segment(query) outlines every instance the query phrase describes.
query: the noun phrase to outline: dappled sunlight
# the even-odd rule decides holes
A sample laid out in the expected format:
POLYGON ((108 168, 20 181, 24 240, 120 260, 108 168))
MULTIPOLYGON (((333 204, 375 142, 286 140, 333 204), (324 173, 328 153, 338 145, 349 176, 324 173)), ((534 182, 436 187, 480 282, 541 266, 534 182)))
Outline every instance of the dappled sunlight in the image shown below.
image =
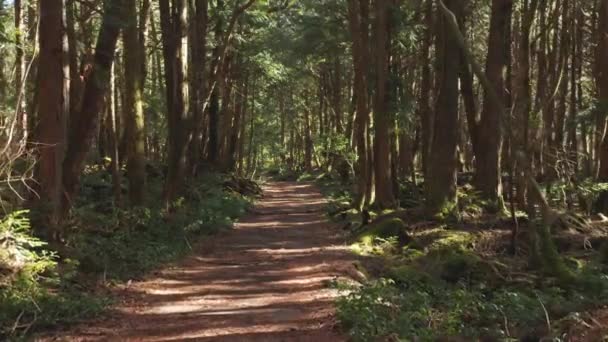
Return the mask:
POLYGON ((316 336, 325 341, 343 341, 333 328, 333 301, 338 294, 336 290, 328 288, 329 280, 346 276, 341 265, 353 261, 348 246, 340 239, 338 230, 324 219, 324 201, 310 184, 277 183, 267 187, 265 199, 232 230, 224 233, 193 249, 195 254, 180 264, 157 273, 153 278, 133 285, 127 289, 126 300, 116 310, 117 318, 94 328, 82 327, 83 333, 102 336, 115 336, 122 341, 235 341, 255 339, 262 341, 282 341, 293 336, 316 336))

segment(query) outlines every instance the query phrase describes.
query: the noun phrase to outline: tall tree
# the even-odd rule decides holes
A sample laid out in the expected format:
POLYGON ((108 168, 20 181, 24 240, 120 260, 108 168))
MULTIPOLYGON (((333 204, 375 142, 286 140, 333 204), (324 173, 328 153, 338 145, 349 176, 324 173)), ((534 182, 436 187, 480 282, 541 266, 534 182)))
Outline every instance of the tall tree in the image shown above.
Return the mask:
POLYGON ((208 0, 195 0, 194 27, 194 35, 195 40, 192 45, 192 73, 194 77, 192 84, 192 92, 193 130, 193 135, 190 150, 190 161, 192 168, 192 173, 196 175, 202 155, 203 134, 206 88, 207 90, 205 74, 207 58, 207 42, 208 20, 208 0))
POLYGON ((38 161, 36 171, 36 178, 39 196, 38 203, 41 210, 42 225, 47 225, 49 239, 56 242, 60 237, 57 228, 61 216, 62 170, 62 164, 65 153, 66 143, 66 120, 69 109, 69 64, 67 58, 67 39, 64 27, 64 0, 45 0, 40 2, 40 57, 44 62, 39 65, 36 90, 39 94, 39 109, 37 115, 38 120, 33 139, 38 147, 38 161))
MULTIPOLYGON (((145 140, 143 99, 144 83, 144 77, 141 62, 145 54, 145 42, 138 32, 144 29, 145 21, 138 23, 137 0, 128 0, 125 5, 125 16, 127 21, 123 31, 125 76, 125 115, 127 151, 127 168, 129 184, 129 197, 132 205, 139 205, 143 204, 145 197, 146 172, 145 167, 145 140)), ((142 12, 147 10, 142 8, 142 12)))
POLYGON ((375 56, 376 72, 374 104, 374 127, 375 131, 374 140, 374 165, 376 196, 376 203, 382 208, 390 208, 394 207, 395 203, 391 173, 390 148, 390 131, 393 126, 389 109, 389 98, 387 89, 389 72, 389 54, 390 48, 388 11, 389 9, 389 0, 375 0, 375 56))
POLYGON ((352 43, 352 48, 354 72, 353 89, 356 106, 356 112, 354 122, 353 136, 354 144, 357 153, 356 172, 358 181, 355 202, 355 208, 362 209, 365 203, 369 201, 369 196, 371 185, 369 180, 371 176, 369 168, 370 162, 368 152, 369 148, 368 131, 369 118, 368 91, 367 83, 368 81, 367 71, 369 50, 369 25, 368 21, 369 13, 369 4, 368 0, 348 0, 348 17, 352 43))
MULTIPOLYGON (((596 55, 596 70, 600 108, 605 116, 608 106, 608 0, 600 0, 599 11, 598 33, 599 37, 599 42, 596 55)), ((608 134, 606 134, 606 120, 605 117, 602 131, 603 135, 601 142, 601 148, 599 157, 600 163, 598 176, 598 180, 608 182, 608 134)))
MULTIPOLYGON (((458 108, 458 74, 461 55, 458 44, 451 36, 450 28, 445 17, 441 15, 438 19, 438 37, 436 41, 437 58, 436 67, 439 79, 439 90, 435 105, 435 118, 433 128, 433 135, 427 167, 427 179, 432 180, 425 182, 427 201, 426 205, 428 213, 432 215, 449 213, 454 210, 457 202, 456 187, 458 128, 459 117, 458 108)), ((447 0, 444 5, 459 19, 462 14, 462 6, 458 0, 447 0)))
POLYGON ((427 174, 427 168, 428 160, 432 138, 433 122, 433 113, 430 106, 432 82, 431 77, 431 62, 430 57, 433 34, 433 4, 434 0, 426 0, 424 4, 424 28, 420 53, 421 63, 420 87, 418 101, 418 114, 420 119, 421 131, 421 147, 422 166, 425 177, 427 174))
MULTIPOLYGON (((503 122, 506 118, 499 116, 502 110, 495 108, 497 104, 492 101, 491 96, 485 92, 483 106, 477 137, 479 145, 476 149, 476 184, 486 199, 490 200, 497 208, 502 206, 501 157, 501 151, 503 139, 503 122)), ((505 80, 509 58, 511 39, 509 35, 513 0, 493 0, 492 5, 488 46, 488 53, 486 61, 486 76, 492 83, 498 95, 506 99, 505 80)))
MULTIPOLYGON (((522 5, 520 25, 518 35, 518 48, 516 54, 514 66, 514 95, 513 112, 517 124, 511 126, 515 127, 511 144, 511 148, 514 152, 523 151, 528 151, 529 147, 529 125, 532 108, 530 69, 531 67, 531 31, 537 9, 539 4, 539 0, 524 0, 522 5)), ((518 175, 517 194, 519 203, 525 206, 527 183, 522 176, 522 170, 528 166, 520 165, 517 169, 515 164, 510 166, 518 171, 518 175)), ((512 162, 516 163, 516 159, 512 162)))
POLYGON ((24 23, 24 11, 27 7, 27 3, 23 0, 15 0, 13 4, 14 9, 15 39, 15 93, 17 98, 16 107, 17 118, 19 125, 19 129, 24 139, 27 139, 28 130, 26 108, 25 101, 26 97, 24 93, 25 89, 24 87, 25 83, 24 79, 26 70, 25 55, 25 36, 26 31, 24 23))
POLYGON ((166 203, 170 205, 183 186, 183 178, 185 174, 186 160, 186 154, 192 133, 190 125, 191 120, 189 107, 188 52, 188 6, 186 0, 173 0, 171 7, 168 0, 161 0, 161 22, 165 55, 165 78, 171 81, 167 83, 167 91, 170 95, 168 111, 169 142, 168 165, 168 171, 163 196, 166 203))

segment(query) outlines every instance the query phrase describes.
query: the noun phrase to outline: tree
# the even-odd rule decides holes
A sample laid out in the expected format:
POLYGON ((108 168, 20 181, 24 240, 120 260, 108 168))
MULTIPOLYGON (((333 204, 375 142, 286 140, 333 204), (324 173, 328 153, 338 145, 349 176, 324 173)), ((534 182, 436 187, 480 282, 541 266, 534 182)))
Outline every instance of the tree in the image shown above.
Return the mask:
MULTIPOLYGON (((596 70, 600 107, 605 114, 608 102, 608 1, 601 0, 599 7, 599 15, 598 34, 599 42, 596 54, 596 70)), ((598 181, 608 182, 608 134, 606 134, 606 120, 604 117, 603 122, 603 136, 601 142, 601 149, 599 157, 599 166, 598 181)))
POLYGON ((202 152, 204 123, 204 112, 206 108, 205 98, 207 90, 205 72, 207 61, 208 6, 208 0, 195 0, 194 34, 193 35, 194 41, 192 45, 192 70, 193 78, 191 95, 192 99, 193 123, 193 135, 190 147, 190 161, 192 168, 192 174, 196 176, 202 156, 202 152))
MULTIPOLYGON (((491 100, 491 96, 485 92, 484 100, 479 127, 476 131, 479 145, 476 149, 476 184, 484 197, 492 202, 497 210, 502 206, 501 157, 501 152, 503 140, 503 122, 506 118, 500 117, 501 109, 495 108, 496 104, 491 100)), ((499 95, 506 99, 505 81, 506 69, 508 65, 511 39, 509 35, 510 31, 511 13, 513 4, 512 0, 493 0, 491 13, 488 52, 486 63, 486 75, 499 95)))
POLYGON ((59 224, 61 216, 61 194, 63 189, 62 178, 62 164, 66 147, 66 121, 69 110, 69 64, 67 58, 67 39, 64 27, 64 0, 45 0, 40 2, 40 57, 44 62, 39 65, 36 90, 40 95, 37 116, 38 120, 33 139, 36 143, 38 151, 38 162, 36 170, 37 192, 39 196, 37 203, 41 216, 40 225, 49 227, 46 233, 49 240, 57 242, 61 237, 59 233, 59 224))
MULTIPOLYGON (((127 167, 129 183, 129 196, 132 205, 142 205, 145 199, 145 184, 146 180, 145 159, 145 140, 143 99, 144 85, 144 70, 141 65, 145 52, 145 43, 140 36, 139 32, 145 29, 145 20, 140 21, 138 26, 137 0, 128 0, 125 6, 127 22, 123 31, 125 76, 125 106, 127 153, 127 167)), ((145 6, 141 11, 146 12, 145 6)))
POLYGON ((355 207, 361 209, 370 200, 369 195, 371 186, 370 182, 371 176, 369 165, 372 165, 369 159, 368 151, 369 147, 368 141, 369 108, 368 104, 367 73, 369 46, 368 42, 369 30, 368 15, 369 17, 369 4, 367 0, 348 0, 348 16, 350 30, 352 41, 352 48, 354 73, 353 88, 356 106, 353 135, 354 145, 357 153, 356 172, 358 180, 355 201, 355 207))
POLYGON ((391 208, 395 206, 395 201, 392 189, 392 184, 390 154, 390 130, 392 126, 388 103, 389 98, 387 89, 389 69, 389 47, 390 47, 388 14, 389 6, 388 0, 375 0, 375 11, 376 17, 375 28, 376 32, 375 37, 376 80, 375 81, 376 87, 374 101, 374 126, 375 132, 374 139, 374 165, 376 196, 376 202, 380 208, 391 208))
MULTIPOLYGON (((437 99, 435 105, 435 117, 433 129, 433 136, 427 168, 427 179, 432 180, 425 182, 425 186, 427 199, 426 206, 428 213, 432 215, 441 214, 447 214, 455 210, 457 201, 456 192, 457 153, 458 135, 458 121, 459 116, 458 109, 458 73, 461 55, 458 44, 450 35, 450 26, 446 23, 447 19, 442 16, 438 20, 438 37, 436 42, 437 58, 436 64, 440 85, 437 99)), ((454 13, 457 19, 462 15, 462 8, 457 0, 445 0, 445 6, 454 13)))
POLYGON ((161 0, 161 25, 165 65, 165 77, 167 81, 168 113, 167 117, 169 132, 168 172, 164 188, 163 199, 169 207, 181 190, 186 166, 186 154, 192 132, 190 128, 191 119, 188 76, 188 8, 186 0, 173 0, 171 4, 166 0, 161 0))
POLYGON ((433 0, 426 0, 424 3, 424 26, 421 50, 420 49, 421 66, 420 87, 418 101, 418 115, 420 119, 421 131, 421 143, 422 147, 421 152, 423 173, 427 176, 427 167, 430 152, 430 148, 433 134, 433 113, 430 108, 431 90, 431 68, 430 53, 433 35, 433 0))
POLYGON ((19 128, 23 136, 23 138, 27 140, 28 131, 25 98, 24 90, 25 81, 24 79, 26 71, 25 54, 25 33, 26 31, 24 23, 24 10, 28 4, 23 0, 15 0, 13 4, 14 9, 15 39, 15 45, 16 49, 15 54, 15 93, 17 97, 16 110, 19 123, 19 128))

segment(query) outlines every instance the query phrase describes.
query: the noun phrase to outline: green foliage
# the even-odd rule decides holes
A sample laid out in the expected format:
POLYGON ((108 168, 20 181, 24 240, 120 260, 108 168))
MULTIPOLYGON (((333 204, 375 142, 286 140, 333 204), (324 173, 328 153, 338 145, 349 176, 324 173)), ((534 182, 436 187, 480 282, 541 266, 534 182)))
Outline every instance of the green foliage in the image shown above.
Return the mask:
POLYGON ((608 279, 606 266, 601 263, 601 255, 597 256, 598 261, 577 262, 579 269, 575 270, 562 262, 557 270, 551 264, 537 273, 526 269, 523 280, 512 278, 521 260, 516 261, 495 256, 489 259, 487 254, 478 251, 486 232, 448 230, 445 226, 412 233, 413 242, 401 250, 393 250, 393 255, 383 255, 385 268, 378 275, 379 279, 360 286, 347 288, 345 294, 338 302, 338 315, 343 327, 355 341, 394 340, 404 340, 434 341, 448 337, 469 340, 487 339, 492 340, 514 340, 528 335, 542 337, 562 337, 569 332, 568 317, 599 308, 608 303, 608 279), (546 331, 547 315, 552 323, 552 331, 546 331))
POLYGON ((163 212, 161 200, 150 204, 150 208, 115 209, 107 213, 94 212, 88 207, 82 207, 77 210, 72 223, 72 232, 68 243, 75 252, 75 258, 81 261, 81 269, 87 272, 104 273, 108 278, 129 279, 139 276, 159 264, 172 260, 188 251, 190 247, 190 240, 202 235, 210 234, 224 227, 229 227, 233 221, 244 213, 249 201, 236 193, 223 191, 221 178, 209 175, 206 181, 190 185, 184 197, 177 200, 174 206, 176 212, 169 217, 163 212))
POLYGON ((42 273, 55 267, 55 255, 42 249, 47 244, 32 235, 30 224, 27 210, 12 212, 0 221, 0 281, 3 274, 16 274, 20 277, 30 278, 33 282, 42 273))
POLYGON ((592 179, 587 179, 579 184, 573 189, 568 188, 564 185, 565 190, 575 191, 579 195, 579 199, 584 203, 581 203, 589 214, 594 203, 596 203, 602 193, 608 192, 608 183, 597 182, 592 179))
MULTIPOLYGON (((608 299, 605 295, 608 284, 606 280, 597 282, 604 291, 599 293, 590 288, 584 288, 574 291, 565 291, 556 287, 541 289, 517 287, 487 288, 481 284, 474 286, 468 286, 461 282, 453 283, 431 278, 427 274, 411 268, 403 268, 393 274, 394 279, 380 279, 357 289, 349 288, 350 293, 338 300, 338 316, 344 327, 355 341, 381 340, 390 336, 402 340, 435 341, 442 337, 454 337, 458 336, 471 340, 475 340, 484 337, 501 340, 523 336, 546 323, 545 308, 551 318, 560 318, 569 313, 598 305, 608 299)), ((561 331, 553 331, 552 334, 559 336, 561 331)))
POLYGON ((357 238, 358 242, 364 245, 370 246, 378 239, 385 239, 393 237, 399 237, 404 236, 406 227, 402 220, 395 218, 378 223, 366 228, 366 229, 358 234, 357 238))
POLYGON ((74 292, 72 288, 66 285, 74 274, 72 273, 61 274, 57 272, 58 265, 55 254, 45 249, 47 244, 32 235, 27 211, 17 211, 6 216, 0 223, 0 302, 0 336, 15 338, 31 329, 51 326, 55 324, 64 323, 86 318, 99 312, 107 300, 100 298, 95 298, 80 292, 74 292))
POLYGON ((33 330, 82 320, 100 313, 109 302, 106 298, 87 294, 87 288, 83 281, 90 278, 100 278, 105 281, 135 279, 151 269, 185 254, 199 238, 231 225, 235 219, 244 214, 250 200, 232 191, 225 191, 222 185, 224 181, 223 177, 216 175, 208 175, 200 180, 192 180, 183 197, 176 202, 174 214, 169 215, 163 211, 160 193, 163 184, 152 178, 149 186, 155 200, 146 207, 128 209, 114 208, 108 200, 111 189, 110 180, 101 171, 89 173, 84 180, 84 187, 67 229, 66 253, 71 257, 58 263, 54 254, 45 250, 47 244, 31 235, 27 212, 21 211, 9 215, 0 222, 0 332, 0 336, 18 337, 33 330))

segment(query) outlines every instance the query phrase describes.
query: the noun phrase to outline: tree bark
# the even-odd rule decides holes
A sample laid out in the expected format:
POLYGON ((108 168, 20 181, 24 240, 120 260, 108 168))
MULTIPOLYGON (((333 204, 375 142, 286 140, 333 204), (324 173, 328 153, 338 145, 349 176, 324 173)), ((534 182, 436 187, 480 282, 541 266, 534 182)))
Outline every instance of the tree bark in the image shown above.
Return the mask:
POLYGON ((434 114, 431 110, 430 106, 432 82, 431 77, 431 67, 430 54, 433 34, 433 0, 426 0, 424 11, 424 20, 425 24, 421 52, 421 70, 420 91, 418 101, 418 114, 421 124, 421 151, 423 171, 424 175, 427 176, 427 167, 433 133, 433 128, 434 114))
POLYGON ((66 145, 66 121, 69 110, 69 64, 67 58, 67 39, 63 28, 65 23, 64 0, 45 0, 40 2, 40 58, 45 62, 40 64, 38 71, 37 91, 40 95, 39 100, 38 122, 34 134, 34 140, 38 146, 38 160, 36 171, 37 191, 40 197, 37 204, 41 212, 42 226, 48 227, 46 234, 50 241, 57 242, 61 237, 58 230, 61 214, 62 166, 66 145))
POLYGON ((348 11, 350 32, 353 45, 352 49, 354 70, 354 95, 356 98, 356 112, 355 116, 353 137, 355 141, 355 146, 357 154, 357 160, 355 169, 358 181, 354 203, 355 208, 362 210, 365 203, 369 201, 369 191, 371 186, 368 156, 368 146, 367 129, 370 115, 369 111, 367 91, 367 67, 369 50, 368 45, 369 23, 368 25, 369 5, 368 0, 348 0, 348 11))
MULTIPOLYGON (((600 0, 598 24, 599 41, 596 59, 597 80, 599 97, 603 113, 605 115, 608 102, 608 0, 600 0)), ((600 164, 598 176, 598 180, 604 182, 608 182, 608 135, 604 129, 600 152, 599 156, 600 164)))
MULTIPOLYGON (((504 118, 500 116, 501 110, 496 108, 496 104, 491 99, 487 92, 484 96, 484 103, 477 136, 479 145, 476 149, 476 184, 485 199, 489 200, 496 209, 502 207, 501 155, 503 139, 503 122, 504 118)), ((499 96, 506 98, 505 83, 505 74, 509 57, 511 37, 508 36, 513 4, 512 0, 492 0, 492 6, 488 47, 488 53, 486 63, 486 74, 499 96)))
POLYGON ((204 105, 206 90, 205 70, 207 62, 207 41, 208 19, 208 0, 195 0, 195 16, 194 20, 196 41, 193 44, 193 61, 192 65, 194 78, 193 83, 194 92, 192 92, 193 100, 193 110, 194 114, 193 121, 193 136, 190 149, 190 163, 192 167, 192 174, 195 175, 198 171, 200 162, 202 158, 203 132, 205 106, 204 105))
POLYGON ((392 208, 396 205, 393 193, 390 156, 391 115, 389 112, 389 98, 387 89, 389 69, 389 48, 390 46, 389 35, 388 11, 389 7, 388 0, 375 0, 375 11, 376 19, 375 26, 376 32, 375 36, 376 80, 376 85, 374 101, 374 126, 375 130, 374 141, 374 165, 376 196, 376 204, 382 209, 392 208))
MULTIPOLYGON (((131 205, 136 206, 144 204, 145 198, 146 177, 144 112, 143 103, 144 79, 141 63, 145 54, 145 42, 141 40, 139 32, 137 4, 137 0, 128 0, 125 6, 127 21, 123 33, 125 76, 125 114, 127 153, 127 174, 129 182, 129 197, 131 205)), ((145 25, 145 21, 140 24, 145 25)))
POLYGON ((23 10, 27 4, 24 0, 15 0, 13 4, 14 9, 15 39, 15 93, 17 97, 16 110, 20 136, 26 142, 28 137, 28 130, 26 104, 24 90, 25 92, 25 75, 26 69, 24 47, 24 40, 26 29, 24 23, 24 19, 23 10))
MULTIPOLYGON (((457 203, 456 190, 457 156, 458 132, 458 96, 459 92, 458 85, 458 73, 461 55, 459 45, 450 35, 450 27, 445 16, 439 19, 439 35, 436 44, 438 58, 437 65, 437 71, 441 81, 435 108, 436 115, 434 125, 433 136, 427 168, 428 179, 433 180, 425 182, 427 198, 426 206, 427 212, 431 215, 441 215, 448 214, 454 210, 457 203)), ((462 14, 462 8, 457 0, 447 0, 444 5, 453 12, 457 20, 462 14)))
MULTIPOLYGON (((165 63, 172 65, 165 70, 167 79, 171 79, 171 88, 168 87, 168 92, 171 92, 171 106, 168 113, 169 140, 168 171, 163 194, 163 199, 169 210, 173 202, 182 189, 185 174, 186 160, 186 154, 192 133, 190 125, 191 121, 189 107, 188 58, 188 8, 186 0, 173 0, 172 17, 165 15, 161 17, 163 29, 163 39, 167 54, 165 63)), ((165 3, 161 9, 169 7, 168 0, 162 0, 160 4, 165 3)))

